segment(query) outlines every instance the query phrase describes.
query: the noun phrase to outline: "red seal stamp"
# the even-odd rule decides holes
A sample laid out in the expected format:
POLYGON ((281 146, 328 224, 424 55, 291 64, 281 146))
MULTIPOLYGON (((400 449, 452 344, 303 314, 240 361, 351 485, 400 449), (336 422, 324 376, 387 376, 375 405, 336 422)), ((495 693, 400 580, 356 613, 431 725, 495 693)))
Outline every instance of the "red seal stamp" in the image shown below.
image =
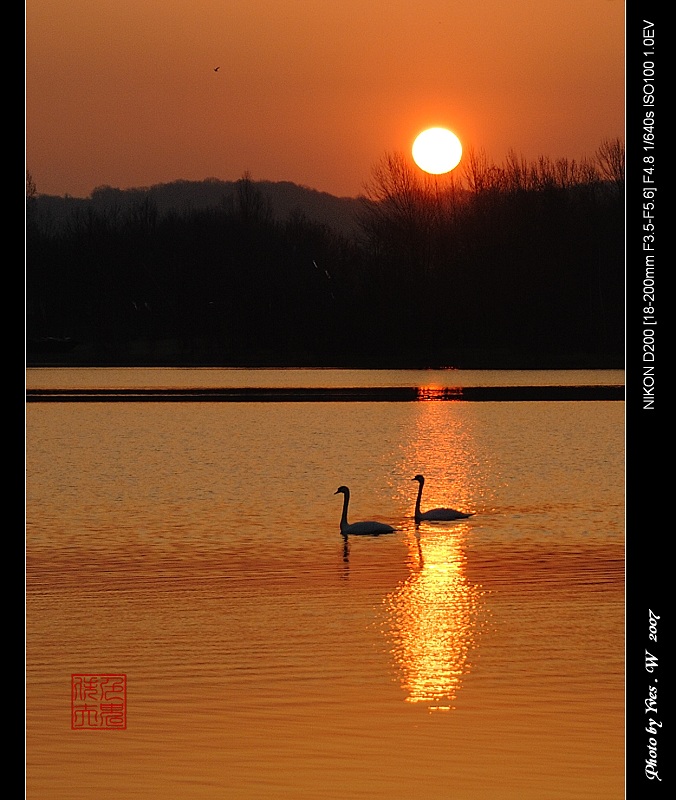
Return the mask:
POLYGON ((126 730, 127 678, 125 674, 71 674, 71 729, 76 730, 126 730))

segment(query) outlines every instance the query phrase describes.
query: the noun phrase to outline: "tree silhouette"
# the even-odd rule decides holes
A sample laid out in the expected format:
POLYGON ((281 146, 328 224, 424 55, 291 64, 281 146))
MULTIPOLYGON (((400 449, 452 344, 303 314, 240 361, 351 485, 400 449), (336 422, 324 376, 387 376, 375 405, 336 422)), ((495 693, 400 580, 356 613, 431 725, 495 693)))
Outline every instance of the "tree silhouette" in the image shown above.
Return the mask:
POLYGON ((597 151, 597 159, 602 177, 611 182, 619 189, 624 186, 625 172, 625 149, 623 144, 617 137, 616 139, 604 140, 599 147, 597 151))
POLYGON ((535 365, 619 364, 623 357, 624 296, 623 279, 623 149, 619 141, 603 142, 595 161, 540 158, 530 162, 510 152, 502 165, 492 164, 485 153, 468 148, 462 168, 442 178, 421 173, 401 154, 387 154, 376 164, 361 200, 356 235, 346 236, 327 224, 314 222, 297 209, 284 219, 274 216, 267 196, 247 172, 233 190, 207 208, 160 211, 150 190, 135 190, 130 197, 104 186, 88 202, 74 203, 64 225, 51 221, 27 171, 26 258, 26 330, 29 341, 69 336, 82 344, 78 351, 85 363, 182 363, 344 366, 535 365))

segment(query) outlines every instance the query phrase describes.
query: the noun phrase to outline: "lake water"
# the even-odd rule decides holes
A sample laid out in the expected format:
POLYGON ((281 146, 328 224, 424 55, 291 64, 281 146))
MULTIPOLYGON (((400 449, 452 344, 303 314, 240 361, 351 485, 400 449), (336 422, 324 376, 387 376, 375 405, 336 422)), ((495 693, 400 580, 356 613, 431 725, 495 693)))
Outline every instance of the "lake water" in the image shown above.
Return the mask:
MULTIPOLYGON (((620 402, 418 402, 126 403, 29 403, 26 408, 26 571, 27 798, 57 800, 304 800, 536 800, 621 798, 624 789, 624 403, 620 402), (72 713, 71 675, 126 675, 126 728, 103 729, 72 713), (351 487, 350 520, 379 519, 396 527, 394 535, 343 538, 340 534, 341 483, 351 487), (475 513, 468 520, 414 525, 415 473, 427 476, 422 508, 446 505, 475 513)), ((595 384, 624 383, 623 373, 389 372, 238 370, 34 370, 27 371, 27 387, 392 385, 595 384)))

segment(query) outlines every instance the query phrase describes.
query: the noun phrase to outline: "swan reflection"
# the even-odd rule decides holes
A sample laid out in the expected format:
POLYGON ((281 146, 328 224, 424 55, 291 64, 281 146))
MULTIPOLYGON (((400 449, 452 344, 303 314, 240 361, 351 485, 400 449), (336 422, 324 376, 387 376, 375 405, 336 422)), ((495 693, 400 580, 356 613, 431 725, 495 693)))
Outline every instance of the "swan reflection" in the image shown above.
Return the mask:
POLYGON ((388 610, 392 653, 397 663, 402 686, 407 693, 406 701, 413 703, 426 703, 431 710, 447 710, 452 708, 465 676, 471 668, 470 653, 475 646, 478 633, 478 620, 483 594, 480 586, 469 583, 466 574, 466 560, 463 547, 468 528, 467 522, 460 522, 453 530, 409 532, 406 540, 412 574, 385 598, 388 610))

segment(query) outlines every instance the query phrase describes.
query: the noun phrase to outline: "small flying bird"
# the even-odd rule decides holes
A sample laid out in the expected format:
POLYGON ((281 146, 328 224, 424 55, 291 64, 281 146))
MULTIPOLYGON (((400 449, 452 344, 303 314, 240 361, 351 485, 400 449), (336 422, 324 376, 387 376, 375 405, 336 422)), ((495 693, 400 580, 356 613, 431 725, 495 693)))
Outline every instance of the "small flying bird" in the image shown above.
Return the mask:
POLYGON ((220 66, 218 66, 214 68, 214 72, 218 72, 220 70, 220 66))

